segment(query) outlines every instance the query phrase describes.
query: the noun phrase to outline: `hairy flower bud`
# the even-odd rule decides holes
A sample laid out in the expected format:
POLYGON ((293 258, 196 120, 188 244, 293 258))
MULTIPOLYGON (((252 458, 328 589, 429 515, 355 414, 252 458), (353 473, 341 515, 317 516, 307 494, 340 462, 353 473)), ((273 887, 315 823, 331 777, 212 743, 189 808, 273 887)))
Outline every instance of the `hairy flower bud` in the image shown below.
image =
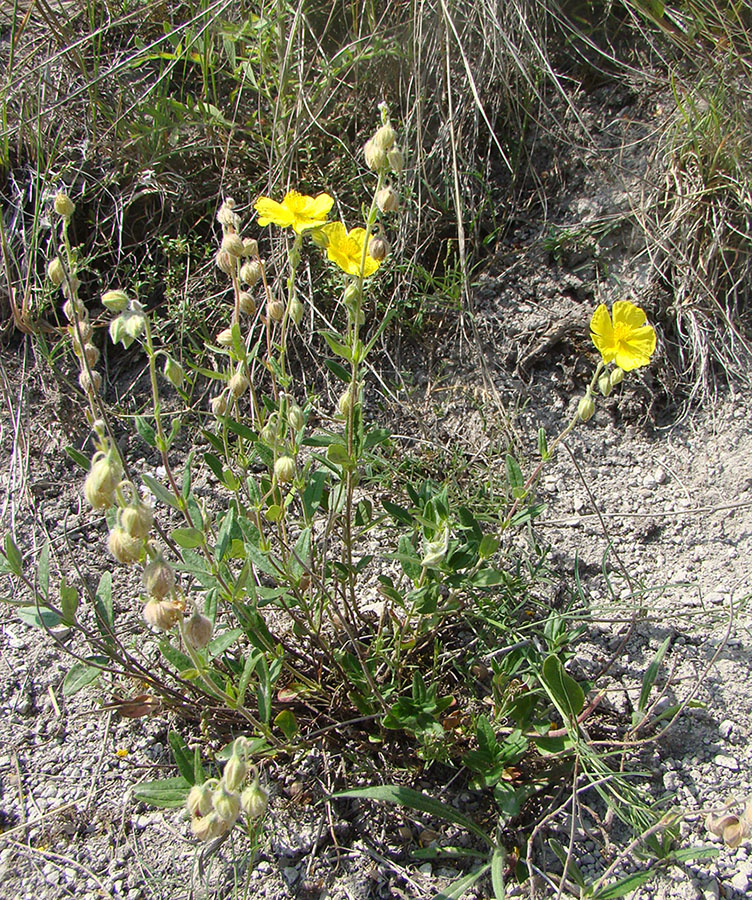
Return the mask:
POLYGON ((83 348, 83 353, 89 366, 90 367, 94 367, 100 358, 100 351, 96 346, 90 343, 86 343, 83 348))
POLYGON ((302 410, 296 403, 290 403, 287 415, 288 423, 293 431, 297 432, 301 430, 305 423, 305 418, 302 410))
POLYGON ((227 251, 226 249, 220 248, 215 255, 215 264, 220 270, 226 274, 231 275, 235 270, 236 261, 234 256, 227 251))
POLYGON ((67 327, 71 335, 74 343, 74 350, 78 356, 82 356, 81 349, 81 345, 78 338, 86 344, 93 334, 93 328, 90 322, 78 320, 78 327, 74 324, 67 327))
POLYGON ((291 457, 286 455, 278 458, 274 465, 274 474, 278 483, 283 484, 289 483, 294 479, 296 470, 295 460, 291 457))
POLYGON ((220 250, 228 252, 232 257, 239 258, 244 256, 245 248, 242 240, 236 233, 228 233, 223 236, 220 250))
POLYGON ((100 452, 95 456, 85 482, 84 493, 87 500, 94 509, 106 509, 113 505, 115 498, 115 491, 122 476, 122 467, 116 455, 111 452, 105 453, 100 452))
POLYGON ((124 349, 128 349, 136 339, 140 337, 146 329, 146 318, 143 312, 143 308, 138 304, 134 303, 110 323, 109 334, 113 343, 122 343, 124 349))
POLYGON ((80 280, 76 275, 71 273, 68 279, 63 282, 61 286, 61 289, 64 296, 69 299, 73 296, 75 296, 81 284, 80 280))
POLYGON ((375 145, 385 152, 389 151, 394 145, 396 136, 394 130, 388 122, 384 124, 377 130, 372 139, 375 145))
POLYGON ((260 260, 256 258, 244 263, 240 269, 240 279, 246 284, 251 287, 255 286, 261 278, 262 274, 262 265, 260 260))
POLYGON ((100 373, 94 370, 89 373, 85 371, 80 372, 78 379, 78 382, 81 389, 87 393, 99 393, 102 385, 102 377, 100 373))
POLYGON ((213 631, 213 626, 210 619, 196 610, 194 611, 184 626, 183 630, 185 639, 194 649, 201 649, 205 647, 211 639, 213 631))
POLYGON ((175 388, 180 389, 184 385, 185 376, 183 368, 178 361, 169 356, 166 359, 163 372, 166 378, 175 388))
POLYGON ((228 828, 227 824, 216 812, 212 811, 206 815, 193 817, 191 821, 191 830, 195 837, 202 841, 207 842, 221 836, 227 832, 228 828))
POLYGON ((243 238, 244 253, 243 255, 247 257, 256 258, 259 256, 259 248, 258 243, 255 239, 248 237, 243 238))
POLYGON ((362 293, 356 284, 349 284, 344 291, 344 302, 348 308, 355 308, 361 297, 362 293))
POLYGON ((214 810, 217 814, 228 826, 232 826, 240 815, 240 797, 237 792, 231 790, 221 781, 212 795, 214 810))
POLYGON ((401 174, 404 166, 404 157, 401 149, 397 145, 387 152, 387 161, 390 169, 397 175, 401 174))
POLYGON ((141 539, 148 537, 153 521, 153 513, 151 508, 142 502, 137 500, 136 502, 127 506, 120 511, 119 519, 119 523, 122 529, 131 537, 141 539))
POLYGON ((616 386, 622 382, 625 374, 624 370, 619 367, 615 367, 610 374, 610 380, 612 387, 616 386))
POLYGON ((399 198, 397 192, 390 186, 386 186, 376 193, 375 201, 377 206, 382 213, 392 213, 398 211, 399 207, 399 198))
POLYGON ((369 139, 364 146, 364 153, 366 165, 373 171, 378 172, 387 166, 387 155, 385 151, 374 143, 373 139, 369 139))
POLYGON ((604 373, 599 377, 598 382, 598 387, 601 393, 604 397, 608 397, 612 390, 612 385, 610 376, 608 373, 604 373))
POLYGON ((219 332, 216 337, 217 344, 224 347, 232 347, 234 342, 231 328, 226 328, 219 332))
POLYGON ((244 314, 252 316, 256 310, 256 305, 251 294, 246 291, 240 291, 238 300, 240 309, 244 314))
POLYGON ((224 393, 210 400, 210 405, 211 411, 214 416, 218 418, 225 415, 227 408, 227 399, 224 393))
POLYGON ((56 256, 49 263, 47 267, 47 276, 54 286, 59 287, 63 282, 65 278, 65 270, 60 258, 56 256))
POLYGON ((249 818, 254 819, 262 817, 267 810, 269 797, 268 792, 259 786, 258 778, 255 778, 253 782, 242 792, 240 801, 242 810, 249 818))
POLYGON ((578 418, 583 422, 589 421, 595 413, 595 403, 590 393, 588 392, 579 400, 577 411, 578 418))
POLYGON ((249 389, 250 383, 247 377, 241 372, 236 372, 230 379, 228 383, 228 388, 233 398, 238 399, 249 389))
POLYGON ((213 811, 212 796, 213 790, 210 782, 205 782, 202 784, 194 784, 188 794, 186 800, 186 806, 192 816, 206 816, 213 811))
POLYGON ((129 299, 127 294, 122 290, 111 290, 104 293, 101 297, 101 303, 110 311, 116 314, 123 312, 129 306, 129 299))
POLYGON ((300 326, 304 312, 303 303, 296 297, 294 297, 289 304, 288 311, 290 317, 296 326, 300 326))
POLYGON ((70 218, 75 210, 75 206, 69 196, 64 192, 60 192, 54 197, 53 205, 56 212, 61 216, 65 218, 70 218))
POLYGON ((121 526, 115 526, 109 534, 108 542, 108 546, 111 553, 118 562, 125 564, 133 563, 139 560, 143 552, 144 544, 143 539, 131 536, 121 526))
POLYGON ((226 764, 223 771, 223 780, 229 790, 234 792, 239 791, 245 780, 248 770, 247 764, 234 748, 232 755, 226 764))
POLYGON ((345 392, 343 392, 338 401, 338 409, 341 415, 347 418, 349 416, 352 406, 352 392, 349 387, 345 392))
POLYGON ((85 319, 87 314, 83 302, 79 300, 73 301, 69 299, 63 304, 62 310, 68 321, 72 322, 76 319, 85 319))
POLYGON ((161 631, 169 631, 175 626, 182 616, 183 612, 182 604, 178 601, 174 600, 161 600, 151 599, 146 604, 143 611, 143 618, 149 625, 161 631))
POLYGON ((146 593, 155 600, 161 601, 173 592, 176 584, 176 580, 174 571, 161 555, 158 555, 145 566, 142 575, 142 584, 146 593))
POLYGON ((224 200, 218 211, 216 218, 223 227, 223 229, 229 229, 237 231, 240 224, 239 216, 234 211, 236 205, 233 198, 229 197, 224 200))
POLYGON ((376 235, 370 239, 368 250, 370 256, 377 261, 381 261, 386 258, 386 257, 390 251, 390 246, 387 240, 380 235, 376 235))
POLYGON ((270 318, 275 321, 280 321, 283 319, 285 311, 285 303, 279 299, 273 299, 267 303, 267 313, 270 318))

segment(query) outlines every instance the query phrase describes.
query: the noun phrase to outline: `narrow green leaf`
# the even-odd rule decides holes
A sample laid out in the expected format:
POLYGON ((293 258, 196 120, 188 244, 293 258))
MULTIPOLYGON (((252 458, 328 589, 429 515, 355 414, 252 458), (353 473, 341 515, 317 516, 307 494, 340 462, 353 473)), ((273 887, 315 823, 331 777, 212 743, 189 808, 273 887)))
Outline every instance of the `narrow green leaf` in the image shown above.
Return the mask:
POLYGON ((552 837, 549 840, 549 844, 552 850, 562 864, 566 869, 568 875, 580 888, 587 888, 587 883, 579 867, 573 857, 569 855, 563 846, 559 841, 552 837))
POLYGON ((238 685, 236 703, 237 708, 242 708, 244 704, 245 696, 252 675, 256 667, 258 660, 258 654, 254 653, 250 653, 246 659, 243 671, 238 685))
POLYGON ((562 715, 566 718, 574 720, 583 708, 585 699, 584 692, 578 683, 566 673, 560 660, 556 655, 550 654, 543 663, 540 676, 541 681, 562 715))
POLYGON ((222 562, 230 542, 232 532, 235 522, 235 506, 231 505, 220 524, 217 536, 216 544, 214 550, 214 558, 216 562, 222 562))
POLYGON ((171 539, 179 546, 185 549, 193 549, 202 546, 204 542, 204 534, 200 529, 189 527, 175 528, 170 534, 171 539))
POLYGON ((195 782, 195 774, 194 755, 190 750, 181 735, 176 730, 171 730, 168 735, 168 739, 175 763, 181 776, 192 786, 195 782))
POLYGON ((299 730, 296 718, 291 709, 284 709, 274 718, 274 723, 278 726, 285 736, 286 740, 291 740, 298 734, 299 730))
POLYGON ((4 550, 11 572, 17 576, 21 576, 23 572, 23 560, 20 552, 9 531, 5 536, 4 543, 4 550))
POLYGON ((549 460, 549 455, 545 429, 541 427, 538 432, 538 450, 542 460, 549 460))
POLYGON ((224 653, 244 633, 240 627, 222 632, 217 636, 211 640, 206 649, 208 658, 212 659, 224 653))
POLYGON ((64 622, 69 625, 75 624, 76 619, 76 614, 80 601, 78 590, 73 586, 68 584, 64 576, 61 581, 59 590, 60 594, 60 604, 64 622))
POLYGON ((147 421, 143 416, 135 415, 135 421, 136 429, 138 433, 147 444, 152 447, 157 447, 157 439, 155 430, 147 421))
POLYGON ((18 617, 27 624, 42 629, 49 629, 54 628, 60 624, 62 620, 58 614, 49 608, 40 606, 38 610, 35 606, 25 606, 18 609, 18 617))
POLYGON ((203 457, 205 462, 217 479, 221 482, 223 481, 223 465, 219 457, 212 453, 207 452, 203 457))
POLYGON ((352 466, 353 461, 348 453, 347 449, 343 444, 335 443, 328 446, 326 454, 328 461, 334 465, 348 467, 352 466))
POLYGON ((653 686, 657 677, 662 662, 671 640, 670 634, 664 641, 658 650, 646 671, 643 680, 641 692, 638 704, 638 710, 644 713, 647 708, 649 697, 653 686))
POLYGON ((506 472, 508 482, 515 496, 521 496, 520 492, 524 491, 524 477, 521 469, 517 461, 511 454, 506 454, 506 472))
POLYGON ((155 496, 160 501, 176 509, 180 508, 179 502, 173 493, 166 488, 151 475, 144 473, 141 476, 143 482, 155 496))
POLYGON ((463 876, 452 883, 438 893, 433 896, 432 900, 460 900, 474 884, 488 872, 490 864, 485 864, 476 871, 463 876))
POLYGON ((495 554, 498 549, 500 542, 499 538, 494 535, 486 534, 481 539, 478 552, 480 557, 483 559, 489 559, 495 554))
POLYGON ((241 437, 249 441, 253 442, 257 440, 258 434, 248 426, 244 424, 228 418, 226 423, 229 430, 241 437))
POLYGON ((481 839, 491 847, 495 846, 493 841, 480 826, 451 806, 430 796, 406 787, 395 785, 384 785, 350 790, 332 795, 334 799, 348 797, 352 798, 369 799, 391 803, 421 811, 461 826, 481 839))
POLYGON ((163 638, 159 643, 159 649, 165 659, 181 674, 192 668, 193 664, 190 658, 185 654, 173 647, 170 643, 168 638, 163 638))
POLYGON ((97 622, 100 632, 106 636, 110 636, 114 628, 114 614, 112 598, 112 574, 108 571, 104 571, 100 577, 95 596, 95 611, 97 622))
POLYGON ((309 560, 311 549, 311 529, 309 527, 302 530, 296 542, 289 564, 290 573, 293 577, 298 578, 302 575, 309 564, 309 560))
POLYGON ((328 359, 324 361, 327 368, 338 378, 348 385, 352 379, 351 373, 339 363, 336 360, 328 359))
POLYGON ((671 852, 671 858, 679 862, 686 862, 698 859, 714 858, 720 855, 720 847, 709 846, 700 846, 677 849, 671 852))
POLYGON ((269 670, 264 654, 260 654, 258 660, 256 668, 259 679, 259 683, 257 687, 257 700, 260 720, 265 724, 269 723, 271 716, 271 702, 272 688, 269 670))
POLYGON ((91 467, 91 462, 88 456, 85 455, 71 446, 65 448, 66 454, 78 465, 85 471, 88 472, 91 467))
POLYGON ((382 505, 385 510, 397 523, 408 524, 408 525, 413 524, 413 519, 408 510, 388 500, 382 500, 382 505))
POLYGON ((329 332, 321 332, 332 352, 352 363, 352 353, 350 348, 337 339, 337 336, 329 332))
POLYGON ((609 887, 599 891, 593 895, 592 900, 616 900, 635 890, 649 881, 654 877, 654 873, 648 870, 635 873, 617 881, 609 887))
POLYGON ((62 692, 64 696, 72 696, 86 686, 95 682, 102 674, 102 665, 106 665, 108 661, 105 657, 90 657, 90 659, 95 660, 101 665, 92 665, 82 662, 78 662, 73 665, 66 674, 62 687, 62 692))
POLYGON ((49 600, 49 553, 50 549, 49 544, 49 540, 46 540, 39 555, 37 566, 37 577, 40 591, 45 600, 49 600))
POLYGON ((192 785, 181 776, 177 777, 142 783, 133 787, 133 795, 136 800, 161 808, 176 808, 184 805, 189 791, 192 785))
POLYGON ((504 848, 500 846, 496 846, 493 851, 491 857, 491 872, 492 886, 495 900, 504 900, 505 896, 504 871, 504 867, 506 856, 504 848))

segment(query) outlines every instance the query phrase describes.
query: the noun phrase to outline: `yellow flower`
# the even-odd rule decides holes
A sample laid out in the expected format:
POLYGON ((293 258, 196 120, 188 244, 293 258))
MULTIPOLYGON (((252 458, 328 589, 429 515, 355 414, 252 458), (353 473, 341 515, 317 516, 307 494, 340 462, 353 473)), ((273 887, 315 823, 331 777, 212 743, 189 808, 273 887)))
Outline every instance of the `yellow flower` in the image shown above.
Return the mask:
POLYGON ((261 197, 256 201, 255 208, 259 215, 258 222, 260 226, 265 226, 271 223, 283 227, 292 227, 295 232, 299 234, 307 230, 321 226, 326 222, 327 216, 334 202, 332 197, 325 193, 319 194, 315 198, 290 191, 285 196, 281 204, 267 197, 261 197))
POLYGON ((594 314, 590 323, 591 337, 605 364, 613 362, 625 372, 648 365, 656 346, 656 333, 653 327, 647 323, 645 311, 628 301, 617 301, 613 303, 612 317, 604 304, 599 305, 594 314))
POLYGON ((328 258, 339 266, 343 271, 352 276, 371 276, 381 264, 366 252, 364 258, 364 245, 366 237, 366 230, 362 228, 353 228, 348 232, 342 222, 333 222, 321 229, 323 236, 328 258))

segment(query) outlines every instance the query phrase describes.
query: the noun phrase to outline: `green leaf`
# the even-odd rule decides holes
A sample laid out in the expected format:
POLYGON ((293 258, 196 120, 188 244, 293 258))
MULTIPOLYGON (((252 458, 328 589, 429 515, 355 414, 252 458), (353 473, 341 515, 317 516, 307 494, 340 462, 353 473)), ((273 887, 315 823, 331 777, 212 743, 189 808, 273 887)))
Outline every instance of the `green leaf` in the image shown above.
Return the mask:
POLYGON ((76 614, 79 604, 79 595, 78 591, 74 586, 68 585, 64 576, 59 587, 62 619, 65 624, 71 625, 75 623, 76 619, 76 614))
POLYGON ((269 723, 271 716, 271 702, 272 688, 269 668, 264 654, 260 654, 258 660, 256 669, 259 679, 259 683, 257 687, 257 700, 260 720, 265 724, 269 723))
POLYGON ((422 570, 420 563, 420 559, 408 536, 403 534, 400 538, 398 545, 398 552, 397 556, 406 575, 414 582, 420 577, 422 570))
POLYGON ((545 429, 541 427, 538 432, 538 449, 541 459, 545 461, 549 459, 549 454, 545 429))
POLYGON ((226 630, 210 641, 206 649, 210 660, 220 655, 236 642, 239 637, 245 633, 241 628, 226 630))
POLYGON ((8 563, 11 572, 17 576, 21 576, 23 572, 23 560, 20 552, 9 531, 5 536, 4 543, 4 550, 8 563))
POLYGON ((684 848, 680 848, 672 851, 670 858, 679 862, 686 862, 698 859, 714 858, 720 855, 720 848, 708 845, 706 846, 700 846, 684 848))
POLYGON ((521 469, 515 458, 510 454, 506 454, 506 468, 507 480, 515 497, 520 497, 524 496, 524 477, 521 469))
POLYGON ((670 634, 661 645, 647 669, 643 678, 642 688, 638 704, 638 710, 643 713, 647 708, 649 697, 653 686, 657 677, 662 662, 671 640, 670 634))
POLYGON ((648 870, 635 873, 617 881, 609 887, 599 891, 592 896, 592 900, 616 900, 635 890, 649 881, 654 877, 654 873, 648 870))
POLYGON ((343 444, 335 443, 328 446, 326 454, 327 461, 336 466, 350 467, 353 465, 353 461, 346 448, 343 444))
POLYGON ((482 559, 489 559, 495 554, 498 549, 500 542, 499 538, 494 535, 486 534, 481 539, 478 551, 479 555, 482 559))
POLYGON ((302 498, 303 504, 307 517, 311 519, 320 506, 324 493, 328 477, 328 473, 322 470, 316 470, 308 476, 302 498))
POLYGON ((231 505, 221 522, 217 536, 214 552, 214 558, 216 562, 221 562, 224 557, 230 542, 232 532, 235 522, 235 506, 231 505))
POLYGON ((46 540, 39 555, 37 566, 37 578, 41 594, 45 600, 49 600, 49 540, 46 540))
POLYGON ((68 671, 64 679, 62 687, 62 692, 64 696, 72 696, 86 686, 95 682, 101 676, 103 669, 101 667, 107 665, 108 661, 106 657, 96 656, 87 658, 99 664, 94 666, 84 662, 77 662, 68 671))
POLYGON ((136 429, 138 433, 147 444, 152 447, 157 447, 157 438, 155 430, 142 415, 135 415, 135 421, 136 429))
POLYGON ((566 673, 560 659, 552 653, 545 660, 542 667, 540 677, 541 681, 563 717, 574 720, 583 708, 585 699, 584 692, 578 683, 566 673))
POLYGON ((217 479, 218 481, 223 482, 224 478, 223 473, 223 465, 219 457, 212 453, 207 452, 203 457, 205 462, 217 479))
POLYGON ((505 583, 506 579, 504 573, 492 568, 486 568, 478 571, 472 578, 472 584, 476 587, 484 588, 496 586, 505 583))
POLYGON ((581 888, 586 888, 587 884, 579 867, 572 856, 569 855, 561 843, 552 836, 549 840, 549 844, 552 850, 564 867, 565 867, 569 877, 581 888))
POLYGON ((97 623, 101 633, 109 637, 114 629, 114 615, 112 597, 112 574, 108 571, 104 571, 101 576, 97 588, 95 596, 95 611, 97 623))
POLYGON ((180 509, 180 503, 173 493, 166 488, 151 475, 144 473, 141 476, 143 482, 155 496, 160 501, 176 509, 180 509))
MULTIPOLYGON (((323 331, 321 333, 332 351, 349 362, 352 362, 352 353, 349 347, 338 340, 337 336, 329 332, 323 331)), ((347 380, 351 380, 349 376, 347 380)))
POLYGON ((159 649, 165 659, 181 674, 192 668, 193 664, 190 658, 172 646, 168 638, 163 638, 159 643, 159 649))
POLYGON ((386 512, 398 523, 410 525, 413 523, 413 519, 408 510, 388 500, 382 500, 382 505, 386 512))
POLYGON ((133 795, 136 800, 161 808, 176 808, 184 805, 192 784, 181 776, 177 777, 147 782, 137 785, 133 789, 133 795))
POLYGON ((289 561, 289 567, 290 573, 293 577, 298 578, 302 575, 308 566, 311 549, 311 529, 308 527, 302 530, 296 542, 293 552, 289 561))
POLYGON ((495 846, 493 841, 480 826, 451 806, 430 796, 406 787, 395 785, 385 785, 350 790, 332 795, 332 799, 349 798, 369 799, 391 803, 424 812, 461 826, 481 839, 491 847, 495 846))
POLYGON ((258 437, 258 434, 245 424, 236 421, 228 418, 226 423, 229 430, 233 432, 242 438, 252 442, 256 441, 258 437))
POLYGON ((288 709, 284 709, 274 718, 274 723, 278 726, 285 736, 287 740, 292 740, 299 732, 297 721, 293 712, 288 709))
POLYGON ((250 653, 246 659, 243 671, 237 688, 236 707, 241 709, 244 705, 245 695, 252 675, 256 667, 258 660, 258 654, 250 653))
POLYGON ((453 882, 434 896, 431 900, 460 900, 474 884, 488 872, 490 864, 485 864, 476 871, 463 876, 453 882))
POLYGON ((195 784, 195 764, 194 755, 190 750, 180 734, 176 730, 171 730, 168 735, 168 739, 175 763, 178 770, 185 781, 191 785, 195 784))
POLYGON ((504 867, 506 855, 503 847, 498 846, 494 848, 491 857, 491 874, 492 884, 495 900, 504 900, 505 896, 504 873, 504 867))
POLYGON ((66 454, 78 465, 85 471, 88 472, 91 467, 91 461, 88 456, 85 455, 71 446, 65 448, 66 454))
POLYGON ((170 534, 171 539, 179 546, 185 549, 193 549, 202 546, 204 542, 204 534, 200 529, 189 527, 175 528, 170 534))
POLYGON ((58 613, 46 607, 40 606, 38 610, 35 606, 25 606, 18 609, 18 617, 27 624, 42 629, 50 629, 59 625, 62 621, 58 613))

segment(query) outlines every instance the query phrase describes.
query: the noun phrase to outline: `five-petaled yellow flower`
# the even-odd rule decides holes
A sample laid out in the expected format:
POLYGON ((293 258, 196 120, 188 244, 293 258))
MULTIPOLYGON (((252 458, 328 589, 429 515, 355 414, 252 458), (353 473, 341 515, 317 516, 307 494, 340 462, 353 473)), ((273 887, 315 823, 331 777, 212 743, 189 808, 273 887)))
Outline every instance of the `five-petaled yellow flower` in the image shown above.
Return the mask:
POLYGON ((591 337, 605 364, 613 362, 624 371, 629 371, 649 364, 652 355, 656 347, 656 333, 653 327, 647 323, 645 312, 639 307, 628 301, 617 301, 613 303, 612 316, 604 304, 599 305, 590 322, 591 337))
POLYGON ((259 215, 258 224, 262 226, 273 224, 283 227, 291 227, 298 235, 310 229, 319 227, 325 223, 329 212, 334 202, 332 197, 325 193, 318 194, 315 198, 301 194, 295 191, 290 191, 285 196, 281 204, 267 197, 261 197, 256 201, 255 208, 259 215))
POLYGON ((342 222, 333 222, 323 227, 321 231, 328 258, 335 263, 347 274, 357 277, 361 275, 366 278, 371 275, 378 269, 380 262, 376 260, 366 252, 364 257, 364 245, 366 238, 366 230, 360 227, 351 229, 349 233, 342 222))

